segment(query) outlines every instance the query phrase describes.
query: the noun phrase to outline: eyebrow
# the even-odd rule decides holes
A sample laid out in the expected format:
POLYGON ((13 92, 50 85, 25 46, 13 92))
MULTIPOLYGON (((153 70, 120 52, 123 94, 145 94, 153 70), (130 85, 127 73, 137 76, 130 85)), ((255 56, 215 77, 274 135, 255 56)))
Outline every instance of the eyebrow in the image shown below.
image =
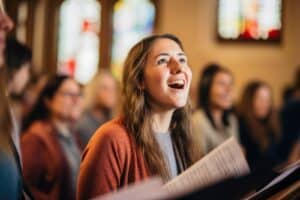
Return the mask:
MULTIPOLYGON (((170 56, 170 54, 168 53, 161 53, 157 55, 154 57, 156 58, 160 56, 170 56)), ((182 52, 180 52, 176 54, 179 56, 187 56, 182 52)))

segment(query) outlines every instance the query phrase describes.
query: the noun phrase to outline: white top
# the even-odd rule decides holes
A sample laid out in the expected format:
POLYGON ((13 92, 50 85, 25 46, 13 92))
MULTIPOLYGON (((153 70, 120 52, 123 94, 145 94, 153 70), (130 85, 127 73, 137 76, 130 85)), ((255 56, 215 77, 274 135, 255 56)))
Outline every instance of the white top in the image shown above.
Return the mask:
POLYGON ((232 114, 229 115, 229 126, 225 127, 222 131, 215 129, 209 120, 207 116, 204 111, 199 109, 193 114, 192 119, 192 133, 194 138, 197 142, 200 148, 203 155, 207 154, 209 152, 215 148, 226 140, 232 136, 236 138, 239 142, 238 133, 238 122, 236 117, 232 114))

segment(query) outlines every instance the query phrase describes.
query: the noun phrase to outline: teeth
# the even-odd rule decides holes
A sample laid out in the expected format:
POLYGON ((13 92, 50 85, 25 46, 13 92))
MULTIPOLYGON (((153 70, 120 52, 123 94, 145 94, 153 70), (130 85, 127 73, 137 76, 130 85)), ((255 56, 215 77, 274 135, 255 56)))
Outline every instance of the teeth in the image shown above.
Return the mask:
POLYGON ((173 84, 183 85, 184 84, 184 80, 177 80, 170 82, 169 85, 175 85, 173 84))

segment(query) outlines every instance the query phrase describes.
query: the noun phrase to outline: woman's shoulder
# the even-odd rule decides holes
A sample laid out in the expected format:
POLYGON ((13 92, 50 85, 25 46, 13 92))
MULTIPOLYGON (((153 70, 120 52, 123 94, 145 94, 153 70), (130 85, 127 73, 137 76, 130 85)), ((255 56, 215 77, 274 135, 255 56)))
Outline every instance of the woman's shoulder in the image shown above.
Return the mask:
POLYGON ((47 121, 42 121, 38 120, 38 121, 33 122, 28 128, 25 132, 22 133, 22 140, 28 140, 32 139, 37 140, 47 140, 47 138, 51 135, 47 133, 50 133, 54 131, 54 125, 47 121))
POLYGON ((130 141, 131 140, 128 132, 123 124, 123 122, 121 118, 115 118, 105 123, 99 128, 97 129, 95 133, 92 137, 89 143, 89 146, 94 145, 106 143, 109 143, 113 145, 122 146, 126 145, 125 146, 129 145, 130 141))

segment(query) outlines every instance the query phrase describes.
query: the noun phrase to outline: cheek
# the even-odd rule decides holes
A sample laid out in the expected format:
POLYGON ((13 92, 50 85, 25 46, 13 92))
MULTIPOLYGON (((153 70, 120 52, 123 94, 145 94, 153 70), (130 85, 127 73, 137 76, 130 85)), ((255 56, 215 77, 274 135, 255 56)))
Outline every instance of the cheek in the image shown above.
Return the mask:
POLYGON ((163 84, 165 81, 165 76, 163 74, 165 73, 162 71, 156 71, 152 70, 151 72, 145 74, 145 84, 146 88, 150 93, 153 92, 161 91, 163 88, 163 84))

